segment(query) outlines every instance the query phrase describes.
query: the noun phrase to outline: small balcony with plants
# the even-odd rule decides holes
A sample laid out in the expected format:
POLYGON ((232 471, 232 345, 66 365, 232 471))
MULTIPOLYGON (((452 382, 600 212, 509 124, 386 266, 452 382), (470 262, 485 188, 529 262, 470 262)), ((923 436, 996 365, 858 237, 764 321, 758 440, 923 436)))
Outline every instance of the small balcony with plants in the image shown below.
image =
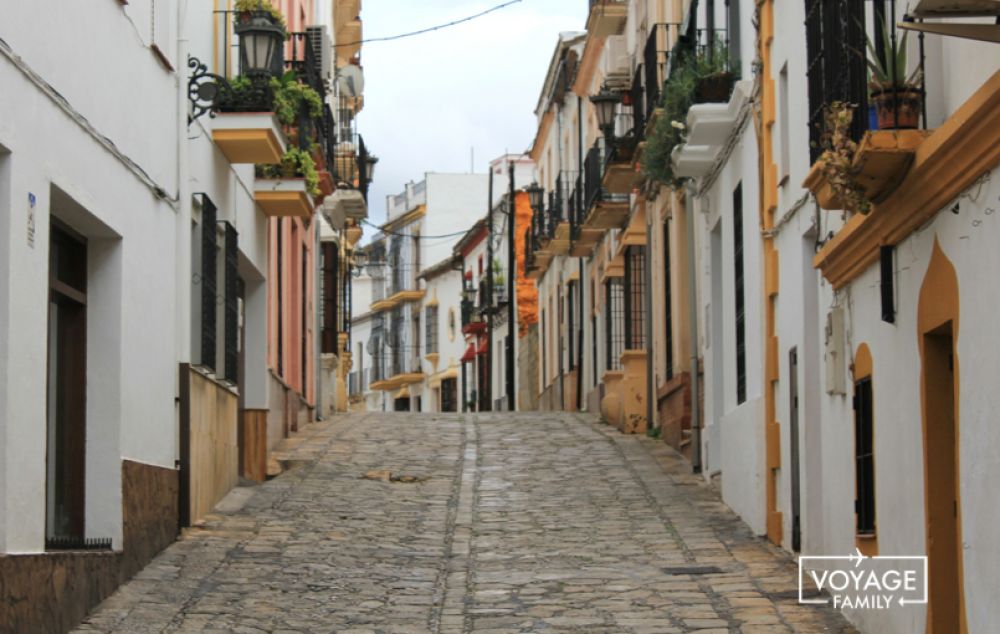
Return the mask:
POLYGON ((685 179, 702 177, 710 171, 733 131, 750 92, 739 88, 739 61, 736 57, 737 43, 730 41, 724 29, 697 29, 679 38, 670 53, 661 99, 662 113, 650 127, 640 164, 644 178, 676 187, 685 179))
POLYGON ((615 35, 621 35, 624 31, 628 15, 628 3, 624 0, 588 0, 588 17, 586 29, 591 36, 598 37, 607 37, 615 35))
MULTIPOLYGON (((821 208, 868 214, 873 206, 887 199, 904 179, 917 151, 932 131, 924 129, 926 121, 923 46, 917 47, 915 57, 907 32, 897 31, 895 1, 882 3, 882 10, 867 19, 862 14, 853 22, 854 26, 841 35, 844 43, 832 52, 842 69, 840 82, 832 81, 826 74, 834 71, 822 65, 809 73, 811 119, 811 156, 814 164, 802 185, 812 192, 821 208)), ((826 17, 818 7, 809 17, 813 21, 826 17)), ((831 44, 825 40, 812 42, 814 48, 831 44)))

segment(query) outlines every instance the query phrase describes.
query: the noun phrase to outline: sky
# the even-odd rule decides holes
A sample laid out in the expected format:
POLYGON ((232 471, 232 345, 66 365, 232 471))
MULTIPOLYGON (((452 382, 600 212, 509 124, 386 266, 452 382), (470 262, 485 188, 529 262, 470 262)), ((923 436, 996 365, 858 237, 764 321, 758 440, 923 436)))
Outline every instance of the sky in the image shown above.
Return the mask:
MULTIPOLYGON (((385 196, 400 193, 408 181, 420 182, 425 172, 470 172, 470 163, 476 172, 486 173, 488 162, 508 151, 518 153, 530 149, 537 123, 534 111, 560 31, 584 31, 587 8, 586 0, 525 0, 461 25, 395 41, 363 44, 361 59, 365 77, 365 107, 358 117, 358 129, 370 152, 380 157, 369 194, 369 222, 379 224, 385 220, 385 196)), ((504 0, 364 0, 361 15, 365 38, 391 36, 461 19, 501 4, 504 0)))

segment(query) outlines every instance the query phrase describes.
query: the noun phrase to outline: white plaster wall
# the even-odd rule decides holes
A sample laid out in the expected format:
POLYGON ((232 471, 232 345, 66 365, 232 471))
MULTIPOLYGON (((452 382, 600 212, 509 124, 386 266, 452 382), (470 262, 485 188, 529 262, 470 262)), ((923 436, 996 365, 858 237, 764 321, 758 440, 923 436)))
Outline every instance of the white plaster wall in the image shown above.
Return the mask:
MULTIPOLYGON (((89 307, 90 366, 88 384, 88 468, 87 535, 111 536, 121 548, 120 462, 123 457, 172 469, 176 455, 174 389, 176 374, 174 339, 175 212, 59 108, 5 58, 0 58, 0 111, 9 113, 0 124, 0 145, 9 149, 9 197, 3 202, 9 222, 1 235, 9 301, 0 308, 0 324, 8 343, 0 364, 18 370, 4 373, 6 399, 0 421, 4 429, 4 471, 17 476, 4 493, 4 552, 36 552, 43 549, 45 506, 45 412, 49 218, 52 211, 93 240, 90 254, 94 300, 89 307), (28 192, 36 195, 34 247, 27 245, 28 192), (66 193, 54 205, 51 194, 56 188, 66 193)), ((68 7, 34 3, 11 7, 5 18, 5 38, 19 56, 65 96, 67 101, 173 196, 177 192, 173 152, 176 142, 174 78, 145 49, 136 46, 136 36, 115 5, 68 7), (68 57, 50 46, 52 36, 75 42, 80 24, 93 24, 103 35, 68 57), (98 67, 111 77, 143 77, 148 90, 133 92, 127 82, 113 83, 100 90, 78 79, 98 67), (46 22, 50 37, 38 38, 36 29, 16 26, 36 25, 39 9, 50 16, 46 22)))
POLYGON ((434 400, 430 379, 434 374, 444 372, 453 366, 460 373, 460 361, 465 349, 465 342, 461 330, 461 308, 462 274, 455 269, 426 280, 426 294, 421 310, 421 340, 423 348, 420 353, 424 373, 428 379, 418 386, 412 386, 411 390, 420 389, 422 411, 429 412, 438 411, 438 404, 434 400), (436 366, 427 360, 427 342, 426 335, 427 303, 437 301, 438 311, 438 321, 437 332, 439 361, 436 366), (454 315, 454 330, 449 327, 449 313, 454 315))
MULTIPOLYGON (((422 235, 431 236, 443 236, 467 230, 488 211, 488 174, 456 174, 428 173, 426 177, 427 187, 427 213, 422 222, 422 235)), ((456 234, 447 238, 421 240, 422 253, 421 261, 425 267, 451 256, 453 246, 461 236, 456 234)), ((494 188, 498 187, 498 180, 505 188, 507 179, 495 179, 494 188)))
POLYGON ((757 534, 765 532, 763 409, 764 372, 763 267, 759 229, 759 191, 757 175, 757 143, 753 127, 747 125, 709 192, 697 199, 695 209, 700 220, 697 230, 698 251, 709 254, 699 260, 699 342, 706 380, 706 422, 720 426, 704 434, 703 441, 722 444, 709 452, 717 461, 710 469, 721 468, 723 500, 740 515, 757 534), (737 390, 733 220, 733 191, 742 183, 746 368, 746 402, 737 404, 737 390), (713 338, 712 310, 712 279, 720 276, 722 285, 721 342, 713 338), (711 230, 721 222, 721 271, 714 270, 711 254, 711 230), (722 376, 723 396, 716 401, 714 376, 722 376), (717 374, 715 364, 722 360, 723 370, 717 374), (721 403, 721 411, 716 411, 715 402, 721 403), (704 347, 709 336, 710 347, 704 347))

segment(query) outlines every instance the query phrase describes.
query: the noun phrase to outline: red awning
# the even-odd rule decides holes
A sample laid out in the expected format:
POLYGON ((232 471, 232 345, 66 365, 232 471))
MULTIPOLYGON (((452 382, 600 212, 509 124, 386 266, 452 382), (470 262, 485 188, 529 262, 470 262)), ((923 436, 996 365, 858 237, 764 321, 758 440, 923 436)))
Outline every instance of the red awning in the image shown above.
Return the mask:
POLYGON ((475 358, 475 344, 473 343, 468 345, 468 347, 464 354, 461 358, 461 363, 467 363, 473 361, 475 358))
POLYGON ((489 348, 489 341, 487 340, 482 343, 479 347, 478 352, 479 355, 484 355, 488 352, 489 348))

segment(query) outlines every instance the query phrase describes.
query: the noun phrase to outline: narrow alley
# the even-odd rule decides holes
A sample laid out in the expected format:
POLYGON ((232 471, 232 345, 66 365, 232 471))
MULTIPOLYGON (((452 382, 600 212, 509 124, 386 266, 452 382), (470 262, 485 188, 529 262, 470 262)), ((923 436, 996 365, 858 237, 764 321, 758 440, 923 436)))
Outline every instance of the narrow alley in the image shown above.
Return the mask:
POLYGON ((260 486, 236 488, 203 523, 189 530, 86 618, 77 632, 497 632, 548 631, 599 632, 853 632, 840 615, 823 607, 797 605, 796 566, 788 554, 752 533, 673 449, 648 437, 624 435, 584 414, 426 414, 351 414, 306 427, 275 453, 287 471, 260 486))

